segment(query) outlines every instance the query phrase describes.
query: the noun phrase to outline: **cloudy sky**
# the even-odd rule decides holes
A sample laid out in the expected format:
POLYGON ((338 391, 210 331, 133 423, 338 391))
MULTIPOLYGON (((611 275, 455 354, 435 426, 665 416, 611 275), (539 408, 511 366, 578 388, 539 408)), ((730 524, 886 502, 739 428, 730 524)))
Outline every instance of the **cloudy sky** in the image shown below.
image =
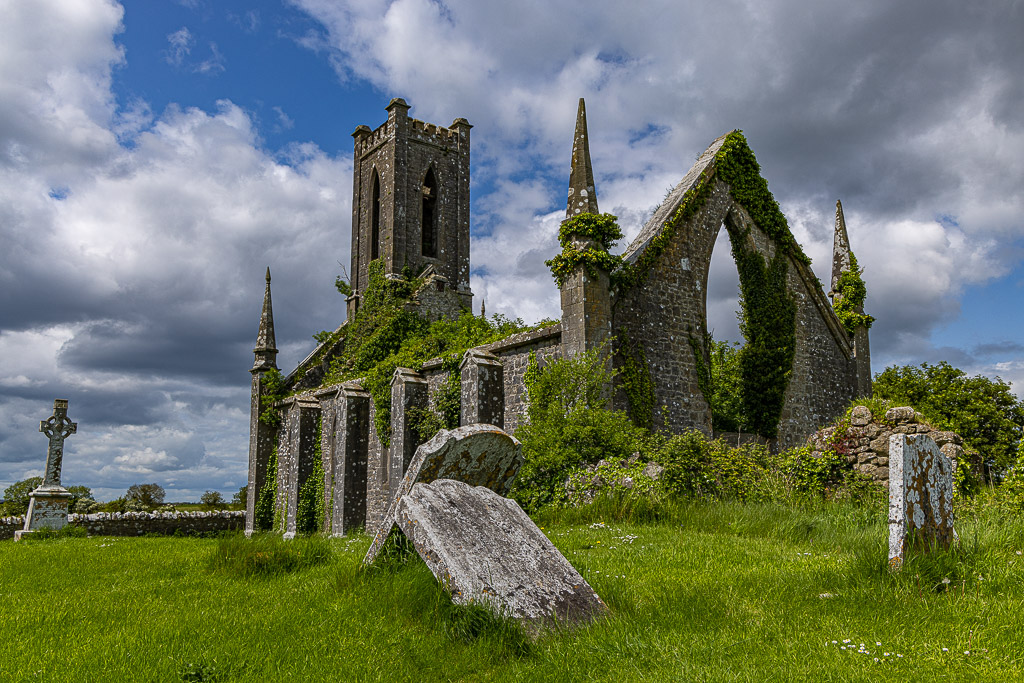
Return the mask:
MULTIPOLYGON (((971 3, 930 0, 651 2, 358 0, 218 1, 0 0, 0 320, 0 487, 42 472, 47 440, 36 430, 57 397, 67 398, 80 431, 68 441, 63 483, 89 485, 104 500, 137 483, 158 482, 173 500, 192 500, 209 488, 233 494, 245 481, 250 373, 266 265, 272 268, 280 366, 287 371, 313 347, 312 333, 341 323, 344 306, 332 283, 349 259, 352 130, 381 124, 390 97, 405 97, 415 117, 443 125, 463 116, 473 124, 473 291, 489 310, 534 321, 559 315, 557 291, 542 261, 555 253, 558 220, 564 208, 576 100, 586 96, 600 207, 618 215, 629 238, 715 136, 742 128, 820 279, 828 281, 834 202, 843 200, 853 248, 866 272, 874 367, 945 359, 969 372, 1002 377, 1024 392, 1024 330, 1019 302, 1024 275, 1024 3, 1017 0, 971 3)), ((719 338, 735 339, 736 273, 725 248, 717 250, 709 290, 709 325, 719 338)))

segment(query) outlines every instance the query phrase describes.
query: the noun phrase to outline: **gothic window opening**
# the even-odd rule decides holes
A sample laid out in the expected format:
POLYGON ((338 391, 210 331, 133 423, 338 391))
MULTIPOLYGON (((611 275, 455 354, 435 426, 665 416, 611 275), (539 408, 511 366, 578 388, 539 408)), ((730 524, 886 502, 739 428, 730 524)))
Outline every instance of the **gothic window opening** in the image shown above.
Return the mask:
POLYGON ((371 260, 376 260, 379 256, 380 230, 380 219, 381 207, 379 174, 374 170, 373 180, 371 206, 371 260))
POLYGON ((437 257, 437 218, 436 214, 437 202, 437 186, 432 167, 427 173, 421 189, 422 197, 421 225, 422 229, 422 255, 426 257, 437 257))

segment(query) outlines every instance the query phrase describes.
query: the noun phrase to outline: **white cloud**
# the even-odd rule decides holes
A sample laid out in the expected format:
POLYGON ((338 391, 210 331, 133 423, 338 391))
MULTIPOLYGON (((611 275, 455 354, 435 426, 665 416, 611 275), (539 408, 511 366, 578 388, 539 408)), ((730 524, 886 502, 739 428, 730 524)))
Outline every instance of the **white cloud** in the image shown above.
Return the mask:
MULTIPOLYGON (((65 460, 65 479, 117 496, 133 483, 152 478, 185 497, 202 492, 210 481, 244 484, 248 366, 262 298, 264 267, 273 267, 282 366, 294 365, 313 345, 292 340, 337 323, 344 304, 331 288, 339 260, 347 261, 349 204, 351 161, 330 158, 313 144, 295 145, 279 153, 264 149, 250 114, 226 99, 212 111, 172 105, 156 117, 142 100, 119 107, 111 92, 111 71, 125 59, 113 40, 121 29, 122 7, 103 0, 50 2, 16 3, 0 26, 0 244, 0 304, 4 313, 0 341, 0 408, 8 418, 0 431, 0 488, 41 468, 46 453, 35 430, 58 396, 71 399, 71 417, 80 423, 65 460)), ((182 33, 171 45, 192 45, 182 33)))
POLYGON ((165 58, 168 63, 174 66, 181 66, 184 60, 190 53, 194 40, 191 33, 187 27, 183 27, 168 35, 167 39, 169 46, 166 53, 165 58))

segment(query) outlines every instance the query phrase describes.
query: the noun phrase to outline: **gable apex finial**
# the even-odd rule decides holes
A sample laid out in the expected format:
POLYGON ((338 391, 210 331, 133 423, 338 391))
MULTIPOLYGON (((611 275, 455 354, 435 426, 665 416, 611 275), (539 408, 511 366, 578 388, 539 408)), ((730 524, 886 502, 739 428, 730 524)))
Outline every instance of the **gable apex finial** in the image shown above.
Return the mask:
POLYGON ((572 156, 566 215, 567 220, 581 213, 599 214, 595 184, 590 156, 585 104, 584 98, 581 97, 579 101, 572 156))

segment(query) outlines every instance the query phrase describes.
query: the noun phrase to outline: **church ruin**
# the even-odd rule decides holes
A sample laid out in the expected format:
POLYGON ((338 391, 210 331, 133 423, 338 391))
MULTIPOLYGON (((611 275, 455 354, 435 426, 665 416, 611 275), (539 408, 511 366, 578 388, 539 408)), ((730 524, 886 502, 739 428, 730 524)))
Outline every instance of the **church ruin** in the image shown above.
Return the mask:
POLYGON ((374 262, 393 281, 415 273, 421 283, 410 305, 425 319, 453 318, 470 309, 470 123, 458 117, 448 128, 412 119, 406 101, 396 98, 387 106, 388 120, 374 130, 360 125, 354 133, 353 220, 348 320, 283 380, 279 425, 262 420, 269 372, 277 370, 269 268, 253 367, 246 533, 259 529, 257 510, 261 493, 270 492, 275 529, 295 534, 300 491, 312 480, 325 511, 321 530, 339 536, 356 527, 376 528, 419 443, 410 423, 410 411, 429 407, 454 372, 461 387, 460 424, 490 423, 513 433, 527 412, 524 376, 531 356, 541 363, 598 348, 617 370, 612 407, 629 410, 637 422, 664 424, 675 433, 694 428, 712 435, 706 302, 708 272, 718 230, 727 229, 740 276, 745 312, 750 382, 763 383, 764 403, 760 432, 780 448, 795 445, 843 412, 853 398, 870 394, 869 316, 863 316, 862 299, 846 301, 854 316, 837 317, 845 274, 857 277, 841 206, 837 204, 831 289, 827 295, 777 207, 741 134, 736 130, 713 141, 624 251, 615 272, 593 265, 603 246, 590 235, 572 232, 576 216, 599 213, 590 155, 584 103, 580 100, 573 147, 563 249, 575 266, 560 279, 561 322, 465 351, 458 369, 435 358, 416 368, 399 367, 391 377, 390 433, 380 437, 375 404, 359 379, 324 385, 324 377, 351 320, 365 303, 374 262))

